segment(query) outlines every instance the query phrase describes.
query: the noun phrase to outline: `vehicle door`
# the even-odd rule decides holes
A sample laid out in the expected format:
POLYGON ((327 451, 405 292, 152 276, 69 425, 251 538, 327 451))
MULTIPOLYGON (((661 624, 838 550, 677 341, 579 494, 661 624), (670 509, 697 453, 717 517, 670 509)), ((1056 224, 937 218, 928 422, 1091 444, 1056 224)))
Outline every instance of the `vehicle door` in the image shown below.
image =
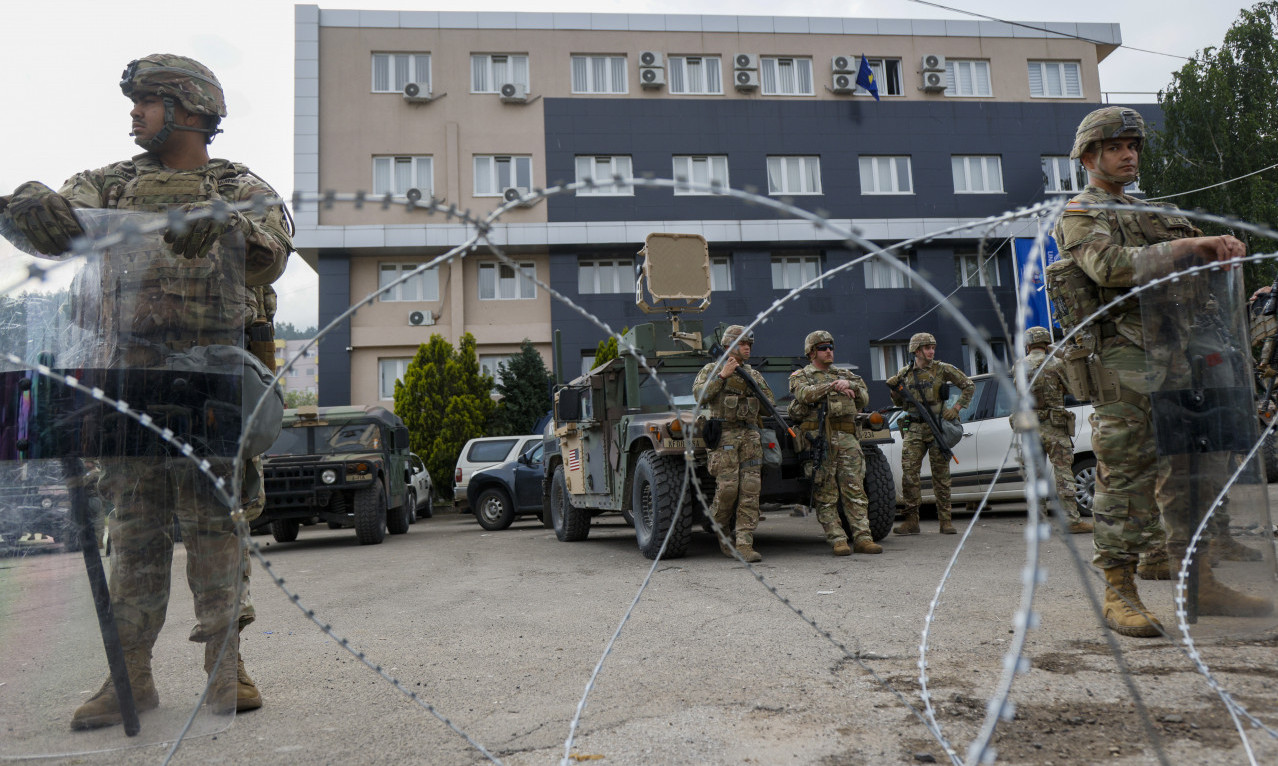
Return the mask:
POLYGON ((542 485, 544 444, 537 442, 527 450, 515 464, 513 486, 516 509, 540 508, 542 504, 542 485))
MULTIPOLYGON (((959 413, 964 433, 961 440, 952 449, 952 457, 949 464, 951 479, 952 499, 958 499, 961 494, 971 493, 972 486, 981 482, 978 450, 979 434, 982 423, 981 417, 986 410, 986 403, 988 378, 978 378, 973 380, 975 388, 971 402, 959 413)), ((934 502, 934 493, 932 488, 930 459, 924 458, 921 473, 924 502, 934 502)), ((956 403, 962 393, 961 389, 952 386, 944 406, 948 408, 956 403)), ((921 423, 910 427, 928 427, 921 423)))
POLYGON ((991 481, 996 484, 990 499, 1021 499, 1024 491, 1024 472, 1021 460, 1018 442, 1009 418, 1016 405, 1016 394, 1010 381, 1000 386, 994 378, 990 378, 986 384, 993 389, 988 396, 989 407, 977 427, 977 458, 980 476, 977 499, 982 496, 991 481))

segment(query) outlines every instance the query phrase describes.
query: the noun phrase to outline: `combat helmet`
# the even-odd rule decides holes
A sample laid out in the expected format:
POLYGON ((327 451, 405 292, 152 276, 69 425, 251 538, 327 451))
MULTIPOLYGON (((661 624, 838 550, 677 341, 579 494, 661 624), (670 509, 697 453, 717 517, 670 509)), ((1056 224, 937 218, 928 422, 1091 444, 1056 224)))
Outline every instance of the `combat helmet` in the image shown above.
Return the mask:
POLYGON ((731 325, 724 330, 721 340, 722 347, 726 350, 732 347, 733 353, 737 353, 732 343, 737 342, 738 347, 741 344, 748 344, 753 345, 754 341, 754 335, 752 331, 747 332, 745 327, 741 325, 731 325))
POLYGON ((936 345, 936 339, 932 334, 925 332, 921 332, 913 335, 910 340, 908 346, 908 352, 912 354, 922 346, 927 345, 936 345))
POLYGON ((804 343, 804 355, 809 357, 817 345, 824 343, 834 343, 834 339, 829 332, 822 330, 818 330, 810 333, 806 336, 804 343))
POLYGON ((1139 113, 1129 108, 1113 106, 1095 110, 1084 117, 1077 129, 1075 142, 1069 158, 1078 160, 1092 143, 1118 137, 1134 137, 1143 141, 1146 134, 1145 122, 1139 113))
POLYGON ((145 143, 143 148, 154 149, 163 144, 174 130, 188 130, 207 134, 208 143, 218 132, 217 123, 227 114, 223 89, 213 72, 202 64, 188 57, 171 54, 153 54, 130 62, 122 73, 120 87, 124 95, 131 98, 147 94, 159 95, 165 104, 165 125, 155 137, 145 143), (173 120, 174 103, 179 104, 189 112, 204 115, 210 118, 208 127, 192 127, 176 125, 173 120))
POLYGON ((1026 329, 1024 336, 1024 343, 1027 348, 1036 345, 1042 345, 1049 346, 1053 340, 1050 332, 1047 328, 1040 326, 1034 326, 1026 329))

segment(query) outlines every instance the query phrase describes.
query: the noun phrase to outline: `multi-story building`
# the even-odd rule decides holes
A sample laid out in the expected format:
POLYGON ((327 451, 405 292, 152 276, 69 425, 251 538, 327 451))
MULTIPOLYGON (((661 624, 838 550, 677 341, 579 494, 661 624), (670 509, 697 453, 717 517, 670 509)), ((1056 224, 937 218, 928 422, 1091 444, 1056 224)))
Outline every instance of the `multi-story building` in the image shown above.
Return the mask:
MULTIPOLYGON (((999 319, 1014 316, 1015 240, 1035 231, 1029 222, 945 233, 952 227, 1078 189, 1081 169, 1067 157, 1079 118, 1103 101, 1097 64, 1121 43, 1118 25, 836 18, 326 10, 304 4, 296 8, 296 191, 406 195, 412 188, 480 215, 498 206, 507 194, 593 178, 606 183, 509 211, 488 234, 519 266, 617 329, 647 320, 633 304, 635 253, 652 230, 700 233, 711 243, 713 295, 707 323, 749 321, 793 287, 864 254, 821 226, 705 189, 658 188, 608 180, 653 177, 745 189, 819 213, 880 246, 909 242, 898 255, 954 301, 1002 354, 1008 343, 999 319), (863 56, 875 73, 879 100, 854 84, 863 56)), ((394 289, 322 341, 321 404, 386 400, 416 347, 436 331, 454 343, 464 331, 476 337, 482 365, 491 369, 529 337, 549 362, 552 331, 561 331, 563 375, 570 378, 589 366, 601 332, 482 248, 394 289)), ((815 328, 829 329, 839 341, 838 362, 859 366, 880 404, 887 400, 880 381, 905 362, 908 336, 924 329, 939 337, 939 356, 976 373, 985 366, 973 343, 916 284, 877 261, 833 275, 758 328, 755 354, 800 354, 803 336, 815 328)), ((473 232, 455 220, 397 206, 337 204, 299 209, 297 244, 319 275, 321 327, 376 288, 465 241, 473 232)))
POLYGON ((306 340, 293 340, 275 339, 276 370, 282 370, 288 360, 295 360, 293 364, 279 380, 284 393, 294 392, 318 394, 319 374, 318 364, 319 360, 318 348, 312 344, 303 354, 302 350, 307 344, 306 340))

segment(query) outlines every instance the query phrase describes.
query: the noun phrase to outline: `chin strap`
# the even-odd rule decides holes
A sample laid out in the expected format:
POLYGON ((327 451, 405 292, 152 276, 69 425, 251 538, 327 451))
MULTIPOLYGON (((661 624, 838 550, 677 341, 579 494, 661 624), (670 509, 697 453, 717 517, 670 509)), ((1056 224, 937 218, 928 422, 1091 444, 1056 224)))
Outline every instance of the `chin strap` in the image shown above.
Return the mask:
POLYGON ((1104 173, 1098 170, 1087 169, 1088 175, 1110 183, 1117 184, 1124 186, 1134 182, 1140 177, 1137 175, 1129 178, 1116 176, 1104 173))
POLYGON ((175 108, 175 100, 170 96, 165 95, 161 97, 164 105, 164 126, 153 138, 145 142, 138 142, 147 151, 154 151, 163 145, 169 138, 175 130, 181 130, 202 133, 208 135, 210 143, 215 135, 224 131, 217 128, 206 128, 177 125, 174 120, 175 108))

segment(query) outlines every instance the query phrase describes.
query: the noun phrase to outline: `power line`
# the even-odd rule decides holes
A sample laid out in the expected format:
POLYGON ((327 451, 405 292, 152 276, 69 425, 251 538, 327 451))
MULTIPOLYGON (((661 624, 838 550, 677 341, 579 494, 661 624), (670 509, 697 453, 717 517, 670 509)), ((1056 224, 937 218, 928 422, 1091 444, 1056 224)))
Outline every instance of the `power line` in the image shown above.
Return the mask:
POLYGON ((1192 194, 1226 185, 1234 182, 1278 167, 1278 163, 1223 181, 1196 189, 1150 198, 1146 198, 1146 201, 1157 201, 1192 194))

